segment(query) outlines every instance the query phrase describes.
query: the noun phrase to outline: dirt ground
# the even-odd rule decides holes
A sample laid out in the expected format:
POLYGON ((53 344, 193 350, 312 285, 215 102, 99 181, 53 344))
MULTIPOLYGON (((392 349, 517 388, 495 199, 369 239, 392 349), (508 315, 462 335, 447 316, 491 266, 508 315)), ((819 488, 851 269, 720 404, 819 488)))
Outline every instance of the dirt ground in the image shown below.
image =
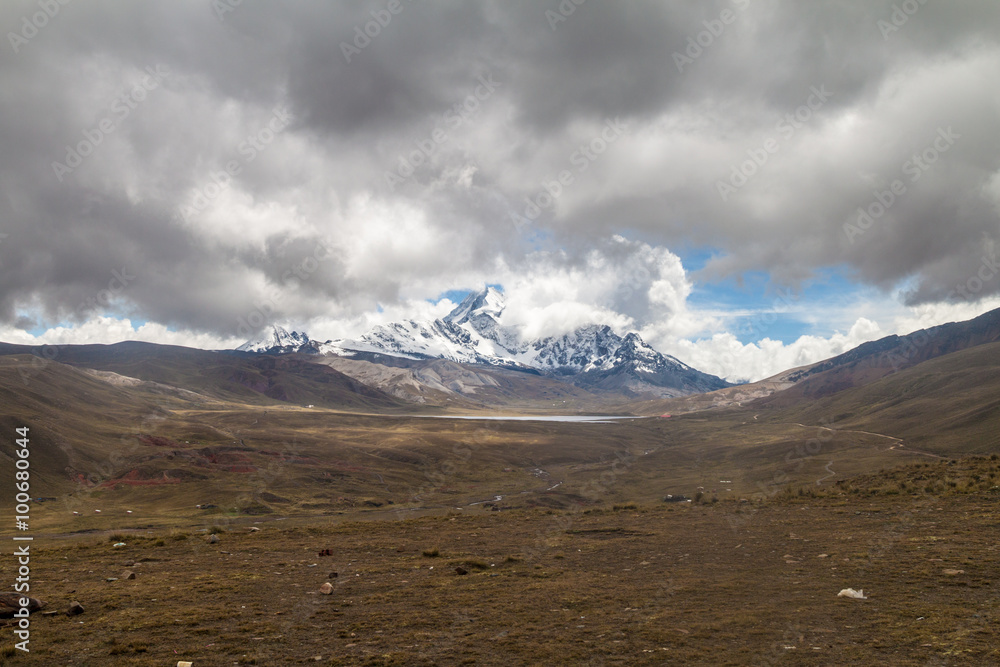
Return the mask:
POLYGON ((941 495, 915 491, 908 494, 853 493, 817 498, 788 495, 761 503, 680 503, 570 510, 454 511, 440 516, 333 524, 320 518, 294 519, 224 527, 214 545, 198 530, 36 541, 32 550, 33 592, 59 613, 75 600, 85 607, 83 615, 32 615, 31 655, 11 655, 9 638, 4 641, 6 663, 48 665, 172 665, 188 659, 196 666, 308 664, 363 665, 857 665, 1000 665, 1000 494, 987 492, 941 495), (865 601, 837 596, 844 588, 864 589, 865 601), (325 582, 333 584, 331 595, 318 592, 325 582))

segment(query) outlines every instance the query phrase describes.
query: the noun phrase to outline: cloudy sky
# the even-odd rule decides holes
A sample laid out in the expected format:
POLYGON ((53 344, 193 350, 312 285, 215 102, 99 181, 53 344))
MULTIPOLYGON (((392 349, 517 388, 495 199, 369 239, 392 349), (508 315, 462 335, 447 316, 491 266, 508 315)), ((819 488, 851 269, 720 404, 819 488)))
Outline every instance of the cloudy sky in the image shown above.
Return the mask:
POLYGON ((501 284, 509 297, 508 321, 542 335, 596 320, 639 333, 659 349, 728 379, 754 379, 838 353, 868 339, 973 316, 1000 305, 995 245, 1000 230, 1000 2, 915 0, 601 2, 597 0, 316 2, 4 0, 0 16, 0 340, 36 345, 141 339, 211 348, 237 346, 264 319, 302 328, 318 339, 357 336, 378 321, 441 316, 468 290, 501 284))

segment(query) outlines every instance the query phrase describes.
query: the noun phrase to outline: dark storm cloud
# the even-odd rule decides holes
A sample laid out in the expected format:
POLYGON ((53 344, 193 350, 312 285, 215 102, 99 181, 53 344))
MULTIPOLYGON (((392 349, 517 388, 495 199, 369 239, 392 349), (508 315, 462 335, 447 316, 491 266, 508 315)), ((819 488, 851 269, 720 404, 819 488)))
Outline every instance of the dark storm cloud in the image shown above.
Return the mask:
MULTIPOLYGON (((990 1, 956 3, 727 1, 701 2, 474 2, 242 3, 237 6, 192 0, 166 3, 69 2, 42 22, 37 1, 2 4, 0 215, 0 315, 6 323, 78 319, 107 310, 178 327, 228 335, 265 301, 272 316, 298 319, 374 306, 416 286, 452 288, 457 275, 487 274, 500 255, 513 267, 540 245, 571 248, 571 258, 621 232, 654 244, 714 246, 721 253, 702 272, 707 279, 766 269, 780 282, 797 283, 821 267, 847 266, 859 280, 890 290, 909 277, 911 303, 950 298, 978 272, 985 252, 1000 235, 1000 152, 995 78, 1000 64, 1000 6, 990 1), (898 178, 907 190, 858 237, 845 228, 898 178), (770 138, 779 149, 729 196, 720 197, 719 186, 770 138), (951 127, 960 137, 914 180, 905 172, 907 161, 931 147, 938 129, 951 127), (513 221, 557 179, 562 171, 573 177, 527 225, 513 221), (89 136, 102 139, 69 173, 52 167, 89 136), (600 133, 609 121, 629 128, 614 144, 601 145, 600 133), (794 119, 816 90, 830 91, 802 123, 794 119), (415 167, 400 185, 386 185, 403 161, 415 167), (136 276, 113 294, 108 286, 124 268, 136 276), (603 148, 594 158, 576 159, 587 145, 603 148), (303 272, 320 246, 326 260, 303 272), (476 92, 484 79, 497 82, 487 96, 476 92), (408 230, 412 243, 395 238, 392 229, 408 230), (276 114, 287 114, 287 124, 270 125, 276 114), (163 73, 150 88, 149 70, 163 73)), ((1000 279, 982 284, 977 296, 1000 292, 1000 279)))

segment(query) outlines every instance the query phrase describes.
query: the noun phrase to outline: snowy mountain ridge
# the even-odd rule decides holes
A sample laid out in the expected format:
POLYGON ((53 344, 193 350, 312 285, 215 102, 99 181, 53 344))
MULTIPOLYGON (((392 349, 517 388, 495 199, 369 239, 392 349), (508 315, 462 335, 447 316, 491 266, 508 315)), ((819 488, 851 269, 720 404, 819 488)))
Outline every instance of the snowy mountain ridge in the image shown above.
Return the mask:
POLYGON ((290 332, 279 326, 273 325, 266 332, 256 339, 248 341, 236 348, 238 351, 247 352, 296 351, 302 346, 307 344, 311 341, 306 334, 298 332, 290 332))
POLYGON ((533 371, 562 378, 582 386, 594 385, 604 389, 672 396, 708 391, 729 386, 723 380, 700 372, 669 355, 660 353, 648 345, 634 332, 620 336, 608 325, 590 324, 563 335, 525 340, 516 327, 504 325, 501 320, 506 304, 503 292, 493 287, 486 287, 483 291, 471 293, 446 316, 431 322, 410 320, 379 325, 355 340, 311 341, 305 333, 287 331, 275 325, 267 336, 240 346, 240 351, 274 354, 300 352, 353 356, 359 353, 370 353, 410 359, 447 359, 455 362, 533 371))

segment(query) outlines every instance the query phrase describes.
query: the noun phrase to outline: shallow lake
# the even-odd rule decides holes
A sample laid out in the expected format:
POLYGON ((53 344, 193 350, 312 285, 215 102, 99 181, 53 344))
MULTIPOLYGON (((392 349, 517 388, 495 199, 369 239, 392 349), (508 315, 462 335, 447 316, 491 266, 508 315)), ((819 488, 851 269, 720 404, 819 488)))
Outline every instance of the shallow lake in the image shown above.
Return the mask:
POLYGON ((412 415, 410 417, 448 419, 482 420, 517 421, 567 422, 590 423, 599 423, 606 424, 622 420, 639 419, 643 417, 631 416, 596 416, 562 415, 513 416, 493 415, 412 415))

